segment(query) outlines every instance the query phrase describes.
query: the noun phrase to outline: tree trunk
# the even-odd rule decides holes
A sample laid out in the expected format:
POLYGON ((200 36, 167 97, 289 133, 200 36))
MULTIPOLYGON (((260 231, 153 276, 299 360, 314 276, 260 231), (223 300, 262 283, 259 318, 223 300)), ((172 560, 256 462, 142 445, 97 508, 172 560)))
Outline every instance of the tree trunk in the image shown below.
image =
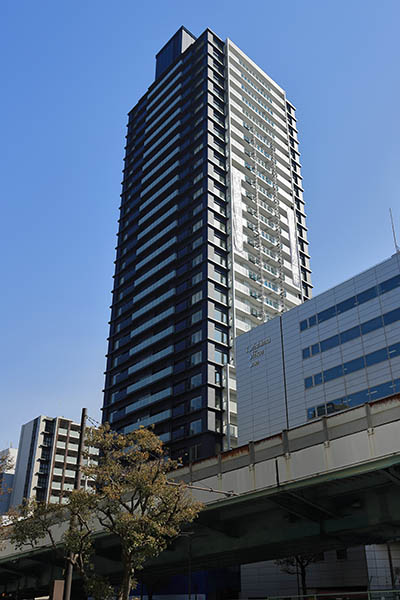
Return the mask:
POLYGON ((129 573, 124 572, 123 577, 118 595, 118 600, 129 600, 130 593, 131 587, 131 578, 129 573))
POLYGON ((302 593, 304 596, 307 595, 306 575, 306 566, 300 562, 301 585, 302 587, 302 593))
POLYGON ((132 566, 130 557, 125 556, 122 560, 123 570, 123 576, 120 588, 118 595, 118 600, 129 600, 130 593, 131 589, 133 576, 132 571, 132 566))

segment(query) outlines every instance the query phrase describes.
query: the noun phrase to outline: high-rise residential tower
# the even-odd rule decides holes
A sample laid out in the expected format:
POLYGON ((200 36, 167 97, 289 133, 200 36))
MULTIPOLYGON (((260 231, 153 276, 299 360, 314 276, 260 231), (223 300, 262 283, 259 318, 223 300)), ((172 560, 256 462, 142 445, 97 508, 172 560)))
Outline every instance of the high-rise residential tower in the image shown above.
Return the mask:
POLYGON ((122 432, 151 424, 170 448, 171 454, 192 460, 209 456, 223 447, 235 446, 237 435, 233 341, 236 336, 298 304, 311 295, 309 259, 295 113, 283 90, 230 40, 224 42, 209 29, 196 38, 182 26, 156 56, 156 79, 129 114, 105 388, 103 419, 122 432))

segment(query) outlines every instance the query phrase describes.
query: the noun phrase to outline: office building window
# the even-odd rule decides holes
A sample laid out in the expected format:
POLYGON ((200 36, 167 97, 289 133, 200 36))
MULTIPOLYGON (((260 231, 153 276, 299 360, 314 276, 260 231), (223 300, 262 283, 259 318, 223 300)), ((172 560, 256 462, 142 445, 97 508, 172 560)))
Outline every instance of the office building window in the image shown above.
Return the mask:
POLYGON ((201 419, 197 419, 197 420, 190 422, 189 427, 189 435, 194 435, 198 434, 202 432, 202 423, 201 419))
POLYGON ((202 384, 202 375, 203 374, 199 373, 195 375, 193 375, 190 379, 190 387, 193 388, 198 386, 202 384))
POLYGON ((195 411, 201 409, 202 407, 202 397, 200 396, 196 396, 190 400, 190 409, 191 411, 195 411))

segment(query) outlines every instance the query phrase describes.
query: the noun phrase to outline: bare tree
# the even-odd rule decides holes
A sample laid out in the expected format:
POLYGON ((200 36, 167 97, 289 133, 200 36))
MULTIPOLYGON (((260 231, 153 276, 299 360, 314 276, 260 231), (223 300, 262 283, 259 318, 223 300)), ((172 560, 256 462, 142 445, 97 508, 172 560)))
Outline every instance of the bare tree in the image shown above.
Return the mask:
POLYGON ((307 596, 307 583, 306 579, 307 575, 307 568, 312 564, 318 562, 321 558, 321 554, 302 554, 276 560, 274 564, 278 565, 283 572, 293 575, 300 575, 302 594, 307 596))

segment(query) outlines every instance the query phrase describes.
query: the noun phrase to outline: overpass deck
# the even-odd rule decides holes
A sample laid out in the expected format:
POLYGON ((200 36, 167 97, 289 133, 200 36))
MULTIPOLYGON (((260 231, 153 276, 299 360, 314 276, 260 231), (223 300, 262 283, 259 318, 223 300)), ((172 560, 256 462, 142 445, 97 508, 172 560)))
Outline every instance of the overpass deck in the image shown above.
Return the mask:
MULTIPOLYGON (((173 476, 194 486, 190 493, 205 503, 205 508, 190 529, 190 535, 176 539, 146 570, 151 575, 161 576, 186 570, 189 556, 192 570, 248 563, 309 551, 317 552, 340 547, 383 542, 400 536, 400 396, 390 398, 336 414, 179 469, 173 476)), ((33 551, 17 552, 9 546, 0 550, 0 591, 19 582, 20 589, 45 589, 49 580, 60 572, 61 566, 54 561, 44 543, 33 551)), ((97 559, 103 572, 117 577, 119 572, 117 541, 99 531, 97 542, 97 559)))

